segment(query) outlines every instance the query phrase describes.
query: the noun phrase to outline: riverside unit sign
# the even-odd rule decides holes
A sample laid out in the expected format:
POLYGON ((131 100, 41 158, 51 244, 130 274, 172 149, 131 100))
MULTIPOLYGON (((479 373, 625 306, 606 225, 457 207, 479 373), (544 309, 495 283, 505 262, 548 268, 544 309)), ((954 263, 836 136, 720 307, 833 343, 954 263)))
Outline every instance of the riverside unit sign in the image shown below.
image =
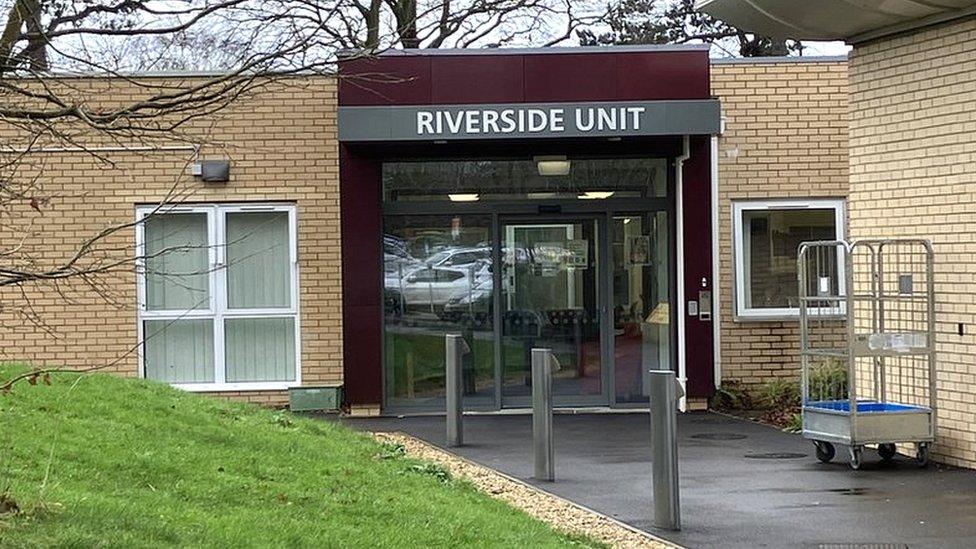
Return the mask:
POLYGON ((657 135, 701 135, 718 134, 720 125, 720 108, 717 100, 675 100, 636 102, 466 105, 434 106, 376 106, 339 108, 339 136, 341 141, 396 141, 523 138, 652 136, 657 135))
POLYGON ((512 108, 500 109, 494 108, 451 110, 442 109, 430 110, 418 110, 416 114, 416 131, 418 135, 442 136, 446 134, 455 135, 462 132, 469 135, 490 134, 537 133, 541 132, 558 133, 564 132, 568 123, 579 132, 640 130, 647 107, 638 105, 617 107, 575 107, 567 123, 567 110, 562 107, 545 108, 512 108))

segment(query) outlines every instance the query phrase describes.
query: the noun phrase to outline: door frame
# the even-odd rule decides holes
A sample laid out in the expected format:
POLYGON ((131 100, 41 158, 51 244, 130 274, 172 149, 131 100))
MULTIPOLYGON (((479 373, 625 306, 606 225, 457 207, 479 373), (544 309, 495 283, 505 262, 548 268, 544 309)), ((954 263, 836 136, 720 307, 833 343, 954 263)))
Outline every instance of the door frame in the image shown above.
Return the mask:
MULTIPOLYGON (((669 252, 669 294, 671 330, 671 368, 676 371, 677 365, 677 265, 676 244, 681 235, 677 234, 673 187, 674 175, 674 162, 668 161, 669 194, 665 197, 631 198, 610 198, 601 200, 585 201, 569 199, 547 200, 543 204, 527 201, 504 201, 463 203, 445 202, 408 202, 384 204, 381 216, 404 216, 485 215, 491 218, 491 256, 493 265, 501 265, 501 242, 502 220, 562 220, 585 217, 600 218, 603 227, 601 245, 605 251, 602 255, 606 263, 601 287, 607 300, 613 296, 612 255, 612 222, 614 214, 628 214, 659 211, 667 212, 670 241, 669 252), (558 213, 541 213, 548 210, 558 213)), ((611 314, 610 323, 601 319, 601 359, 609 395, 601 404, 575 404, 579 406, 605 406, 622 409, 647 407, 641 404, 616 402, 612 312, 608 301, 603 301, 611 314)), ((439 405, 423 402, 412 404, 391 404, 387 385, 385 320, 381 286, 380 291, 380 308, 382 409, 396 413, 424 413, 444 409, 439 405)), ((501 292, 493 292, 493 322, 497 332, 493 340, 495 368, 495 385, 493 406, 478 405, 472 408, 481 411, 497 411, 502 409, 501 370, 501 309, 499 305, 501 292)), ((500 269, 495 269, 492 281, 500 289, 500 269)), ((382 250, 384 229, 380 229, 377 239, 382 250)), ((382 272, 384 259, 381 253, 376 267, 382 272)), ((567 406, 558 400, 556 405, 567 406)))
MULTIPOLYGON (((612 296, 612 276, 608 276, 610 241, 609 237, 608 218, 613 213, 601 212, 567 212, 555 214, 501 214, 497 216, 492 246, 494 250, 493 259, 501 260, 501 251, 504 229, 509 226, 558 225, 575 223, 579 221, 591 221, 595 223, 596 233, 596 288, 600 320, 600 375, 601 391, 599 395, 553 395, 554 406, 567 407, 600 407, 611 406, 614 399, 612 369, 612 308, 607 305, 612 296)), ((493 293, 493 302, 495 329, 495 349, 496 402, 498 409, 531 407, 531 396, 504 396, 502 383, 503 363, 502 342, 503 338, 502 327, 503 298, 502 291, 502 268, 495 268, 493 274, 493 286, 499 290, 493 293)))

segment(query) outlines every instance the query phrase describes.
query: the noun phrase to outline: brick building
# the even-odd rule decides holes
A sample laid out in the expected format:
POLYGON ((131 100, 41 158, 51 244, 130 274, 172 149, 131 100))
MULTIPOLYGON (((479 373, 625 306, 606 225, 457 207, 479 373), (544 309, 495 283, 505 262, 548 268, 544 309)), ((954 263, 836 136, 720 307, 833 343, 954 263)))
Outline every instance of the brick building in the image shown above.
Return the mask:
MULTIPOLYGON (((53 196, 49 209, 38 215, 26 203, 10 216, 0 241, 7 250, 22 240, 30 247, 20 252, 50 267, 76 252, 85 240, 106 227, 131 223, 138 210, 165 202, 173 208, 196 211, 179 214, 215 226, 213 206, 287 207, 275 215, 287 217, 291 206, 299 211, 294 241, 300 270, 299 299, 285 304, 280 312, 300 325, 300 353, 285 358, 301 368, 288 381, 265 384, 223 384, 219 392, 266 404, 285 404, 289 399, 285 387, 292 384, 341 384, 341 323, 338 173, 338 153, 336 145, 336 81, 327 77, 287 78, 196 125, 193 132, 209 137, 206 143, 165 142, 122 144, 85 143, 86 149, 34 146, 29 160, 17 163, 20 178, 38 174, 45 193, 53 196), (232 167, 229 183, 215 185, 204 184, 190 173, 192 164, 206 158, 229 159, 232 167)), ((180 298, 210 300, 214 293, 190 284, 173 305, 161 303, 156 313, 151 309, 137 276, 128 268, 101 276, 98 291, 76 279, 59 285, 39 284, 1 290, 2 360, 76 368, 103 367, 124 374, 172 381, 177 372, 147 372, 140 361, 147 348, 138 344, 143 329, 169 325, 171 335, 186 325, 191 333, 216 316, 212 304, 205 315, 190 320, 178 309, 180 298)), ((81 88, 84 96, 105 100, 139 98, 141 91, 124 82, 101 79, 73 79, 65 86, 81 88)), ((128 227, 105 239, 96 258, 137 253, 137 230, 128 227)), ((147 338, 148 351, 164 360, 181 361, 212 369, 215 359, 178 353, 179 344, 167 349, 156 344, 165 338, 147 338)), ((195 374, 191 389, 205 391, 218 388, 214 375, 195 374)), ((26 138, 8 125, 0 133, 10 147, 26 146, 26 138)), ((237 213, 239 220, 263 214, 254 211, 237 213)), ((168 77, 173 84, 185 85, 186 77, 168 77)), ((243 322, 259 322, 260 316, 243 322)))
POLYGON ((967 0, 933 3, 910 0, 896 4, 877 2, 809 4, 768 0, 707 0, 699 2, 699 8, 740 27, 771 35, 818 40, 844 40, 853 45, 849 67, 850 126, 849 135, 850 194, 849 199, 850 235, 855 238, 912 237, 930 239, 935 251, 938 435, 934 453, 945 462, 971 467, 976 466, 976 369, 976 346, 973 341, 974 307, 976 300, 976 270, 973 266, 973 253, 976 249, 976 165, 973 154, 976 143, 976 3, 967 0))
MULTIPOLYGON (((738 381, 754 389, 768 381, 797 376, 799 339, 796 317, 779 311, 765 314, 760 308, 749 309, 737 290, 737 281, 745 282, 742 261, 736 262, 734 224, 742 222, 743 209, 784 207, 811 200, 822 200, 842 206, 848 190, 847 130, 848 120, 847 60, 842 58, 713 59, 712 91, 721 100, 725 127, 718 141, 718 247, 720 288, 719 292, 720 356, 721 379, 738 381), (734 205, 739 207, 734 217, 734 205)), ((786 284, 794 291, 796 284, 795 268, 785 271, 786 284)), ((774 277, 767 271, 766 277, 770 282, 774 277)))
MULTIPOLYGON (((268 404, 287 404, 289 388, 342 387, 344 407, 355 413, 425 411, 443 407, 443 333, 464 332, 474 349, 467 388, 470 407, 487 410, 525 406, 525 348, 543 343, 557 349, 565 370, 557 381, 557 405, 625 408, 645 406, 645 364, 678 370, 688 390, 688 407, 702 407, 722 379, 752 385, 796 376, 795 243, 808 236, 842 237, 847 233, 847 60, 833 58, 709 61, 707 50, 696 46, 562 50, 396 54, 343 66, 347 76, 378 70, 408 75, 397 88, 346 87, 329 77, 288 77, 196 124, 209 138, 200 144, 104 145, 99 151, 111 164, 63 147, 34 150, 28 169, 37 169, 46 190, 62 195, 30 230, 38 256, 57 261, 102 227, 152 216, 107 241, 111 247, 151 256, 147 274, 118 272, 106 281, 111 300, 80 285, 63 288, 64 298, 45 285, 28 296, 3 289, 4 359, 84 368, 110 364, 113 371, 268 404), (193 166, 205 160, 229 160, 229 181, 213 184, 194 176, 193 166), (27 302, 46 327, 27 322, 27 302), (154 254, 175 246, 181 253, 154 254)), ((93 78, 72 81, 106 100, 139 94, 124 82, 93 78)), ((18 133, 6 126, 1 131, 16 145, 18 133)))

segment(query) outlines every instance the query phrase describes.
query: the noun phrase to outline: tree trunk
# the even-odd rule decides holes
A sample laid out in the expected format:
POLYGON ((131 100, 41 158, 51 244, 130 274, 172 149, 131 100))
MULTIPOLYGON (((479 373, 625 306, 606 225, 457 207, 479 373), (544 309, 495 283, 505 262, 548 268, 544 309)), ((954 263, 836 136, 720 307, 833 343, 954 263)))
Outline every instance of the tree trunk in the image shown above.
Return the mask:
POLYGON ((416 0, 399 0, 395 2, 394 13, 397 23, 397 32, 400 43, 404 49, 416 49, 420 47, 420 41, 417 35, 417 17, 418 13, 416 0))
POLYGON ((17 0, 11 7, 8 13, 6 22, 2 34, 0 34, 0 74, 13 69, 12 55, 15 42, 18 38, 21 32, 28 9, 28 0, 17 0))
POLYGON ((375 51, 379 49, 380 45, 380 19, 382 0, 371 0, 369 10, 363 13, 367 28, 367 35, 365 47, 368 51, 375 51))
POLYGON ((28 44, 24 51, 24 56, 29 60, 31 70, 36 71, 47 71, 49 68, 47 54, 47 39, 45 35, 41 21, 41 6, 39 0, 27 0, 25 3, 29 4, 29 11, 27 15, 26 21, 28 40, 28 44))
POLYGON ((0 74, 12 70, 21 63, 22 59, 15 58, 22 57, 29 60, 30 69, 40 71, 49 69, 46 51, 47 42, 41 24, 41 5, 39 0, 16 0, 11 7, 3 31, 0 35, 0 74), (29 43, 19 55, 15 53, 15 48, 25 24, 29 43))

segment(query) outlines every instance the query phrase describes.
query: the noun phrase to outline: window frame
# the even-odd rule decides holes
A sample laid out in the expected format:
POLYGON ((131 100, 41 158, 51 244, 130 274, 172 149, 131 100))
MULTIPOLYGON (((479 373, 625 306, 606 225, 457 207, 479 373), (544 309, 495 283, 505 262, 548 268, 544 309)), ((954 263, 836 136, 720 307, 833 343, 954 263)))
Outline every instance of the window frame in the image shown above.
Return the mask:
MULTIPOLYGON (((791 198, 779 199, 732 200, 733 273, 733 317, 735 321, 799 321, 799 307, 784 307, 768 308, 746 307, 746 263, 748 259, 745 253, 743 216, 744 212, 820 209, 833 209, 835 218, 835 240, 840 241, 846 239, 846 200, 842 198, 791 198)), ((840 294, 844 295, 846 291, 845 265, 842 256, 842 251, 838 249, 838 286, 840 294)), ((808 308, 808 313, 812 316, 829 316, 825 313, 821 314, 816 308, 808 308)))
POLYGON ((263 203, 220 203, 170 206, 137 206, 135 212, 137 292, 137 349, 140 378, 146 378, 144 322, 155 320, 186 320, 193 319, 213 321, 214 381, 209 383, 169 383, 174 387, 194 392, 283 390, 301 385, 300 297, 297 240, 297 207, 293 204, 263 203), (228 308, 228 293, 226 265, 226 222, 228 213, 264 213, 283 212, 288 215, 290 287, 290 307, 234 309, 228 308), (145 219, 152 215, 207 214, 209 305, 206 309, 179 310, 149 310, 147 306, 147 287, 145 263, 145 219), (294 318, 295 371, 293 381, 226 382, 225 320, 242 318, 294 318))

